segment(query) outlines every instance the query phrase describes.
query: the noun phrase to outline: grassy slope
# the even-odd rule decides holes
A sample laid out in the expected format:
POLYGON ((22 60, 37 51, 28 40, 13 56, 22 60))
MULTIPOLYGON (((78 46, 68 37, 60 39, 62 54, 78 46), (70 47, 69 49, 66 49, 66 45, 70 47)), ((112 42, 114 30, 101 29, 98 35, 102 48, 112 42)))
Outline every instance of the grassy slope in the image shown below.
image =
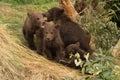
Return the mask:
POLYGON ((34 10, 37 10, 43 12, 54 6, 57 6, 57 3, 52 3, 41 5, 17 5, 4 3, 0 2, 0 21, 1 21, 6 24, 9 24, 8 27, 11 31, 12 29, 12 35, 13 35, 17 36, 21 41, 22 37, 22 34, 21 29, 23 25, 23 22, 26 16, 27 12, 34 10))
MULTIPOLYGON (((3 80, 7 79, 12 80, 40 80, 54 78, 54 80, 58 80, 63 78, 68 75, 72 77, 76 75, 79 78, 81 78, 80 73, 76 71, 55 63, 47 60, 44 58, 38 55, 34 52, 30 50, 26 47, 27 46, 22 45, 26 43, 24 39, 21 31, 24 19, 25 19, 26 15, 27 12, 33 10, 38 10, 43 12, 50 8, 54 6, 57 6, 57 3, 53 3, 41 5, 14 5, 0 2, 0 76, 2 79, 3 80), (43 67, 45 66, 43 65, 47 66, 47 67, 43 67), (49 67, 48 69, 48 65, 49 67), (10 33, 7 33, 8 32, 10 33)), ((96 26, 96 23, 95 25, 92 26, 96 26)))
POLYGON ((0 26, 0 74, 1 80, 32 80, 52 80, 50 79, 57 80, 61 80, 65 78, 65 76, 71 76, 69 77, 77 76, 78 80, 79 79, 81 78, 79 71, 77 71, 73 69, 71 69, 56 63, 48 60, 40 56, 23 45, 20 45, 15 41, 19 42, 19 40, 8 34, 10 33, 6 32, 8 29, 5 27, 8 25, 2 24, 0 26))
POLYGON ((53 79, 54 80, 61 80, 65 78, 65 76, 69 76, 72 77, 77 76, 78 79, 82 78, 81 77, 79 72, 75 70, 68 68, 56 63, 47 60, 41 56, 30 50, 25 46, 23 44, 25 41, 22 35, 21 29, 22 29, 23 22, 27 12, 33 10, 38 10, 43 12, 47 10, 48 8, 52 7, 51 5, 56 6, 54 5, 58 5, 55 3, 42 5, 40 6, 36 5, 31 5, 15 6, 13 5, 0 2, 0 76, 2 80, 7 80, 5 79, 12 80, 47 80, 45 79, 49 80, 53 79))

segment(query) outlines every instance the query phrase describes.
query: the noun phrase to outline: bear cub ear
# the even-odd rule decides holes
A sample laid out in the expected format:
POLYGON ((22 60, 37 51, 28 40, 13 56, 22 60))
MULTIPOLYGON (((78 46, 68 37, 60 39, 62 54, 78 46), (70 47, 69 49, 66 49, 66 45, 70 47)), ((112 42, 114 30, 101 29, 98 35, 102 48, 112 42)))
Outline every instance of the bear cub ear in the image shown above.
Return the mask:
POLYGON ((80 46, 80 42, 76 42, 75 44, 79 47, 80 46))
POLYGON ((57 29, 61 26, 60 25, 59 23, 54 23, 56 29, 57 29))
POLYGON ((43 17, 47 17, 49 14, 47 11, 46 13, 42 13, 43 17))
POLYGON ((28 17, 32 16, 31 15, 31 13, 29 12, 27 12, 28 17))
POLYGON ((64 9, 63 8, 59 8, 58 15, 60 15, 64 13, 64 9))
POLYGON ((60 13, 63 13, 64 11, 64 9, 62 8, 60 8, 60 13))

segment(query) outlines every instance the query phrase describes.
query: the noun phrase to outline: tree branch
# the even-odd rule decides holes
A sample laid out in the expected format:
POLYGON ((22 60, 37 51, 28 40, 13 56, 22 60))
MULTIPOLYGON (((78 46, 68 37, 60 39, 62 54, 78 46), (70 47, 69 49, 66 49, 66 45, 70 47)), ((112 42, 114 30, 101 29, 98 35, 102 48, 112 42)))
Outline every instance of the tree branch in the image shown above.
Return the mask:
POLYGON ((58 0, 60 5, 60 7, 62 7, 64 9, 66 14, 72 21, 76 22, 76 17, 78 14, 74 8, 74 7, 70 0, 58 0))

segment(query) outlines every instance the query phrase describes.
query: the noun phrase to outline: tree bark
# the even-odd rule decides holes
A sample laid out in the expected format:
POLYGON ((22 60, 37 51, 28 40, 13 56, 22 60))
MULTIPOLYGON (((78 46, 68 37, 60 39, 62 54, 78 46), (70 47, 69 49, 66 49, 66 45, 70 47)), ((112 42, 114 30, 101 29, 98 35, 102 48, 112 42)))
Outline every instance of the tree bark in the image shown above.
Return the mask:
POLYGON ((75 22, 76 22, 76 17, 78 14, 74 8, 74 7, 71 1, 69 0, 58 0, 60 5, 60 7, 62 7, 65 11, 65 12, 70 19, 75 22))
POLYGON ((120 38, 117 43, 114 47, 112 53, 115 58, 114 62, 119 65, 120 65, 120 57, 119 59, 120 55, 120 38))
POLYGON ((113 56, 116 57, 120 56, 120 38, 117 43, 113 49, 113 56))

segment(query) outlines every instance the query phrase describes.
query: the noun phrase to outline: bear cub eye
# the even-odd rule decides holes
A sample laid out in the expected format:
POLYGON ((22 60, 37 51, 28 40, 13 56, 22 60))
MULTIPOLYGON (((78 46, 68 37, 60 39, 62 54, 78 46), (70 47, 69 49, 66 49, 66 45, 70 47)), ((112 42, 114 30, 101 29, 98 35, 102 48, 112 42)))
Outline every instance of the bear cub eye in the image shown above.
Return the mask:
POLYGON ((50 33, 53 34, 53 32, 50 33))
POLYGON ((48 34, 48 32, 45 33, 48 34))
POLYGON ((37 18, 38 21, 40 18, 37 18))

